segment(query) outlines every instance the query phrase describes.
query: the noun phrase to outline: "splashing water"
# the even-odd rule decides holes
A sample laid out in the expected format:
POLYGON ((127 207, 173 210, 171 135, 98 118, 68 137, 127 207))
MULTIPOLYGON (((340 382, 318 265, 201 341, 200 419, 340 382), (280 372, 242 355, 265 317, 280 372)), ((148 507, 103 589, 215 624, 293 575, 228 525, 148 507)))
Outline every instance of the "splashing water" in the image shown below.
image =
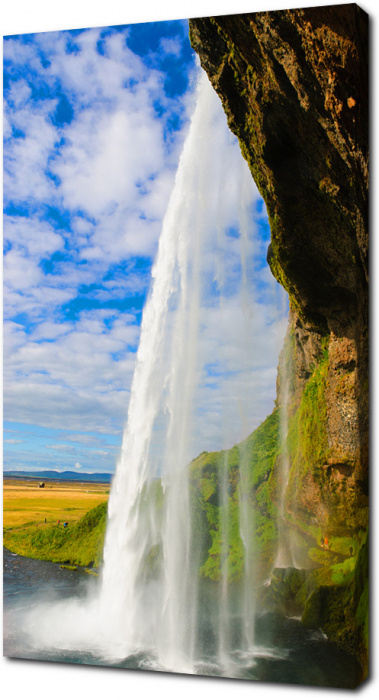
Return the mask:
MULTIPOLYGON (((197 100, 162 229, 157 257, 152 272, 152 286, 143 314, 142 326, 122 451, 111 489, 101 585, 97 595, 84 603, 66 601, 47 608, 42 616, 40 607, 31 613, 29 628, 38 634, 39 646, 90 650, 111 662, 143 654, 142 666, 193 674, 204 670, 204 658, 199 651, 200 624, 199 557, 201 535, 192 524, 189 462, 197 455, 199 439, 207 447, 207 436, 215 423, 221 426, 224 443, 216 448, 232 446, 246 436, 261 419, 259 379, 266 370, 262 345, 280 345, 283 336, 275 338, 273 306, 258 300, 267 293, 268 281, 253 281, 255 235, 251 212, 259 196, 236 141, 228 132, 220 101, 202 72, 199 83, 197 100)), ((245 582, 237 605, 228 577, 231 510, 237 507, 230 497, 226 454, 219 468, 221 548, 222 569, 218 600, 214 601, 209 623, 214 641, 206 663, 219 675, 237 675, 236 663, 252 663, 254 652, 254 555, 251 540, 254 522, 251 505, 239 495, 239 529, 244 548, 245 582)), ((242 452, 240 458, 240 480, 247 477, 248 459, 242 452)))

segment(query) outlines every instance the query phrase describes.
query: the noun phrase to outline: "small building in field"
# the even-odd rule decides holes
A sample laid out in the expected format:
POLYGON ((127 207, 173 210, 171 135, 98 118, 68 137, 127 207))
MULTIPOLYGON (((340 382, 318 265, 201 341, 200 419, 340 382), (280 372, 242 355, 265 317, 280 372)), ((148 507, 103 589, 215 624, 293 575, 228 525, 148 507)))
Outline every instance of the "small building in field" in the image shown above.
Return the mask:
POLYGON ((43 488, 45 487, 45 483, 44 482, 40 482, 38 485, 38 488, 43 488))

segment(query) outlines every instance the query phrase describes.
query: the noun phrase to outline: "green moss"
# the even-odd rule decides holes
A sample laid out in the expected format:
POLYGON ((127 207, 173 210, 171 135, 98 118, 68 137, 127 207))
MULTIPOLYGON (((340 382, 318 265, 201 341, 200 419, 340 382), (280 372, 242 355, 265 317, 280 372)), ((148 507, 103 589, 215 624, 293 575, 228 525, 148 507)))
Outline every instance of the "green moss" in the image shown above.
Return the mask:
POLYGON ((344 584, 348 584, 353 582, 355 572, 356 558, 352 557, 347 559, 341 563, 335 564, 330 567, 331 579, 332 583, 339 585, 344 584))
POLYGON ((311 561, 316 563, 321 566, 330 565, 333 560, 333 554, 329 551, 320 549, 315 547, 311 547, 308 551, 308 556, 311 561))
POLYGON ((305 570, 289 567, 287 568, 274 568, 271 574, 270 581, 270 586, 266 589, 264 603, 271 609, 280 610, 284 613, 292 612, 300 613, 302 606, 299 596, 299 592, 303 587, 305 583, 307 574, 305 570))
POLYGON ((328 453, 328 443, 326 430, 327 414, 325 395, 328 367, 328 357, 327 350, 323 350, 323 356, 321 361, 306 384, 301 398, 300 405, 294 416, 290 420, 287 443, 290 456, 291 470, 290 470, 288 491, 289 497, 292 501, 296 501, 309 474, 321 486, 324 476, 323 467, 327 461, 328 453))
POLYGON ((368 564, 368 545, 365 539, 356 556, 348 557, 341 561, 333 561, 330 566, 326 561, 322 567, 309 573, 306 580, 297 597, 303 608, 302 623, 313 628, 321 628, 331 641, 335 642, 354 658, 358 659, 361 669, 356 672, 363 678, 367 675, 368 667, 369 621, 368 607, 369 599, 368 564))
POLYGON ((271 499, 268 485, 271 478, 279 444, 279 412, 276 408, 255 431, 243 442, 226 451, 209 453, 203 452, 190 464, 190 476, 193 507, 197 509, 197 522, 207 533, 207 537, 203 537, 200 549, 200 576, 218 582, 226 572, 229 581, 236 582, 241 579, 245 568, 245 552, 240 532, 241 526, 241 503, 243 503, 247 517, 248 537, 253 543, 254 550, 264 562, 272 561, 277 541, 276 508, 271 499))
POLYGON ((330 540, 330 547, 332 551, 347 557, 356 555, 366 537, 366 533, 359 532, 354 534, 354 536, 348 537, 332 537, 330 540))
POLYGON ((321 537, 323 533, 321 528, 319 524, 315 523, 313 518, 309 520, 309 514, 305 513, 301 511, 298 517, 293 513, 288 512, 286 515, 286 521, 295 528, 299 529, 306 536, 313 540, 316 543, 320 544, 321 537))

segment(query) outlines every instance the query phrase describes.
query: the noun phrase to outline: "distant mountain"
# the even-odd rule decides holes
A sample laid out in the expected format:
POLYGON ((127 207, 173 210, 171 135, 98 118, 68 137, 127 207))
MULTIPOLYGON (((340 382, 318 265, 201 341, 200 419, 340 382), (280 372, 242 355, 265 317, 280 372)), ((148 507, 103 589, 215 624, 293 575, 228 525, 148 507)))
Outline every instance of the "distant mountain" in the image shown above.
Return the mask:
POLYGON ((3 473, 4 477, 21 478, 36 478, 42 480, 40 481, 51 479, 72 481, 104 483, 110 483, 113 475, 109 473, 81 473, 70 471, 59 472, 51 470, 29 471, 23 471, 20 470, 16 471, 4 471, 3 473))

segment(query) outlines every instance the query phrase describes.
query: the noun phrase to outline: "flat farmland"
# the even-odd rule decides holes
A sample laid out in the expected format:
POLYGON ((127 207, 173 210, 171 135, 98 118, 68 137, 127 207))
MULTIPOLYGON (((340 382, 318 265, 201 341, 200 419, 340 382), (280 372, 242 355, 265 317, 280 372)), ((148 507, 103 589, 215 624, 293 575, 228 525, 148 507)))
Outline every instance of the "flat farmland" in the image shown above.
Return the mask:
POLYGON ((3 527, 7 530, 27 527, 33 525, 38 526, 46 523, 51 524, 58 522, 76 523, 85 513, 108 500, 110 485, 103 483, 86 483, 63 481, 45 480, 45 488, 38 488, 39 481, 30 479, 21 479, 3 478, 3 527))

